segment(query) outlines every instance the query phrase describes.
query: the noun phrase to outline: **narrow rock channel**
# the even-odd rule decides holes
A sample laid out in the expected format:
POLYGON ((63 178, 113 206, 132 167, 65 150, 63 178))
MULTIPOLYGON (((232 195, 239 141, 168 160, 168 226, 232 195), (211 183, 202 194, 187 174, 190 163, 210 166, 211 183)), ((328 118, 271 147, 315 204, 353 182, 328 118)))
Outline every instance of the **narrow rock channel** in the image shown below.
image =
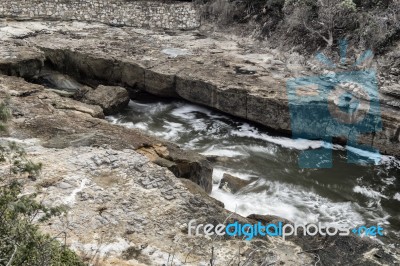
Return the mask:
MULTIPOLYGON (((131 101, 128 107, 120 114, 108 117, 109 121, 131 128, 136 128, 166 140, 176 142, 183 148, 197 151, 214 161, 213 188, 212 196, 224 203, 227 209, 245 216, 255 213, 277 215, 298 223, 337 223, 352 227, 358 224, 384 224, 388 231, 388 235, 379 240, 391 243, 399 240, 400 221, 396 215, 399 202, 397 189, 400 184, 396 177, 400 175, 400 161, 391 156, 383 156, 374 166, 347 164, 345 146, 334 145, 334 167, 330 169, 299 169, 298 164, 299 151, 311 148, 318 149, 329 145, 321 141, 312 141, 301 139, 292 139, 274 134, 262 127, 200 106, 180 101, 170 101, 148 97, 131 101), (220 187, 220 182, 224 173, 228 173, 240 178, 252 182, 234 194, 220 187)), ((355 153, 363 154, 365 162, 374 157, 373 153, 368 154, 361 150, 353 149, 355 153)))
MULTIPOLYGON (((310 149, 331 148, 328 144, 322 141, 314 141, 302 139, 293 139, 274 133, 263 127, 204 107, 173 99, 167 100, 147 94, 138 93, 130 103, 117 114, 106 117, 110 122, 130 128, 138 129, 146 133, 178 144, 186 150, 193 150, 206 156, 213 164, 213 189, 206 189, 215 198, 223 202, 228 210, 247 216, 254 213, 276 215, 300 224, 313 223, 340 224, 351 228, 361 224, 384 224, 387 231, 386 237, 380 237, 379 241, 390 243, 399 239, 400 221, 396 215, 397 207, 399 203, 397 188, 400 184, 396 177, 400 175, 400 161, 390 156, 384 156, 375 161, 375 165, 368 165, 368 161, 375 160, 375 155, 355 148, 333 145, 335 166, 331 169, 299 169, 298 165, 299 151, 310 149), (221 180, 224 174, 230 174, 243 180, 249 180, 248 184, 235 193, 221 186, 221 180), (361 156, 359 165, 348 164, 346 158, 346 147, 361 156)), ((36 81, 62 91, 81 90, 85 87, 70 77, 56 72, 44 71, 36 81)), ((169 162, 158 159, 155 163, 172 168, 169 162)), ((100 98, 99 102, 104 103, 110 100, 110 96, 100 98)))

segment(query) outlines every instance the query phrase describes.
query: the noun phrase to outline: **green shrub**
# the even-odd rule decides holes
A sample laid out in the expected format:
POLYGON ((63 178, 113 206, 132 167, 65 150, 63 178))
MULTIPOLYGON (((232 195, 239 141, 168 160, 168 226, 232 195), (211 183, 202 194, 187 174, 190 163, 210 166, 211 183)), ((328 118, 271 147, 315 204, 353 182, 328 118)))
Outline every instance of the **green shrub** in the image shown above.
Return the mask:
MULTIPOLYGON (((35 163, 27 159, 25 151, 13 142, 5 146, 0 145, 0 171, 2 171, 0 178, 0 265, 31 266, 45 266, 49 265, 60 266, 79 266, 84 264, 78 256, 70 250, 56 238, 40 232, 38 226, 35 222, 42 222, 46 221, 52 217, 60 215, 64 211, 62 207, 49 208, 40 203, 35 200, 36 194, 27 195, 23 193, 24 173, 30 177, 34 177, 40 174, 42 167, 42 163, 35 163)), ((11 116, 7 101, 0 103, 0 121, 1 129, 4 130, 7 122, 11 116)))
POLYGON ((8 100, 7 100, 3 102, 0 102, 0 131, 5 131, 6 129, 6 125, 7 121, 11 118, 11 113, 8 107, 8 100))
POLYGON ((33 223, 35 220, 43 222, 54 216, 58 215, 63 211, 61 207, 53 208, 48 208, 35 201, 35 194, 21 196, 22 189, 22 185, 15 180, 11 180, 0 188, 0 263, 6 265, 25 265, 29 266, 40 265, 84 265, 81 261, 79 257, 62 244, 55 238, 43 234, 39 231, 38 226, 33 223))

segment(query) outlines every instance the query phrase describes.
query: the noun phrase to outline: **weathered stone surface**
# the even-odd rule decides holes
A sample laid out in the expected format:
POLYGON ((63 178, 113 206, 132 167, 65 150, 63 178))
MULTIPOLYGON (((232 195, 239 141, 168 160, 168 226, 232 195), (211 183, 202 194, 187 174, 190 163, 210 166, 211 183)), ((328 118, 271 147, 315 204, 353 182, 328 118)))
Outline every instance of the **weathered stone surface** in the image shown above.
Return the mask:
MULTIPOLYGON (((53 100, 52 105, 55 109, 64 110, 70 110, 77 111, 79 112, 88 114, 95 118, 104 118, 104 114, 102 108, 97 105, 86 104, 84 103, 78 103, 75 101, 71 99, 67 98, 62 98, 54 97, 53 100)), ((47 91, 49 90, 44 90, 47 91)))
POLYGON ((195 183, 204 189, 207 193, 211 193, 212 187, 212 175, 213 169, 206 157, 189 151, 185 151, 172 144, 154 144, 152 145, 146 145, 138 150, 138 152, 148 157, 153 162, 159 165, 166 167, 178 177, 188 179, 195 183))
POLYGON ((71 20, 100 22, 109 24, 113 26, 127 26, 156 28, 175 29, 192 29, 200 26, 200 16, 192 3, 166 3, 158 1, 133 1, 115 0, 111 2, 107 0, 71 1, 55 2, 51 0, 34 0, 30 1, 16 0, 14 1, 4 0, 0 9, 0 17, 10 17, 22 19, 37 19, 37 18, 54 20, 54 19, 70 21, 71 20))
MULTIPOLYGON (((48 49, 45 47, 41 47, 47 56, 47 60, 55 67, 63 73, 68 73, 80 80, 85 80, 89 82, 94 81, 96 83, 101 82, 105 84, 115 85, 122 84, 128 87, 131 96, 133 98, 136 88, 144 89, 145 85, 145 66, 131 61, 122 60, 118 62, 110 58, 100 55, 109 49, 105 48, 102 48, 96 52, 96 55, 90 53, 84 54, 69 50, 64 50, 61 45, 60 49, 48 49)), ((72 46, 74 42, 72 39, 70 45, 72 46)))
MULTIPOLYGON (((45 57, 43 53, 39 50, 26 47, 22 46, 18 46, 14 43, 1 43, 0 50, 0 74, 7 75, 13 75, 22 77, 27 78, 31 78, 38 74, 42 68, 44 64, 45 57)), ((7 38, 0 35, 0 39, 5 38, 7 38)))
POLYGON ((147 69, 145 72, 145 90, 151 94, 163 97, 177 97, 178 95, 175 90, 176 81, 173 70, 169 70, 170 73, 166 73, 161 69, 147 69))
MULTIPOLYGON (((304 65, 303 70, 298 68, 305 59, 299 55, 283 55, 276 51, 267 49, 261 46, 257 47, 257 54, 250 53, 245 49, 254 45, 253 40, 242 39, 236 40, 234 36, 229 39, 220 34, 206 36, 206 38, 197 38, 196 32, 174 32, 173 37, 168 33, 128 28, 115 28, 111 30, 105 26, 97 25, 85 26, 78 29, 72 25, 69 30, 65 30, 65 25, 60 25, 54 22, 45 30, 53 32, 51 36, 36 32, 34 36, 29 36, 24 40, 29 44, 42 50, 49 62, 64 73, 71 74, 79 80, 96 80, 108 85, 121 85, 129 87, 130 96, 134 98, 136 90, 143 90, 157 95, 169 97, 180 97, 192 102, 208 106, 236 116, 250 120, 285 133, 291 133, 291 123, 286 86, 287 79, 296 77, 300 71, 302 76, 316 76, 319 69, 304 65), (191 50, 186 54, 171 58, 162 51, 167 47, 191 50), (237 68, 252 71, 238 73, 237 68), (102 36, 102 43, 97 42, 98 36, 102 36), (290 61, 285 62, 285 56, 289 56, 290 61), (64 30, 62 35, 57 30, 64 30)), ((372 145, 383 153, 400 156, 400 137, 398 133, 400 127, 399 108, 400 104, 394 94, 382 94, 381 108, 383 131, 368 135, 360 135, 358 141, 362 144, 372 145)), ((10 27, 27 27, 22 23, 9 23, 10 27)), ((307 105, 311 111, 314 103, 300 102, 294 104, 307 105)), ((13 43, 13 39, 6 39, 6 45, 13 43)), ((395 80, 395 75, 389 78, 395 80)), ((385 84, 381 90, 385 91, 385 84)), ((305 128, 310 126, 304 123, 305 128)))
MULTIPOLYGON (((188 179, 181 179, 182 184, 194 195, 199 195, 202 197, 208 196, 209 195, 205 192, 204 188, 201 187, 192 181, 188 179)), ((213 198, 210 198, 212 201, 213 199, 217 206, 218 205, 222 207, 224 207, 224 203, 213 198)))
POLYGON ((99 85, 95 90, 91 90, 84 95, 82 101, 87 103, 101 106, 105 115, 111 115, 117 113, 127 106, 130 100, 127 90, 121 87, 113 86, 107 86, 99 85))
POLYGON ((41 139, 46 147, 61 148, 72 146, 97 146, 105 144, 115 149, 122 149, 129 148, 137 150, 152 160, 160 158, 170 162, 168 167, 177 177, 189 179, 201 186, 208 194, 212 190, 212 167, 205 157, 194 152, 182 150, 176 145, 147 136, 133 129, 111 124, 104 120, 98 119, 104 117, 102 110, 99 106, 86 104, 69 98, 64 98, 40 85, 28 83, 19 78, 13 77, 0 76, 0 84, 2 88, 0 96, 4 98, 11 95, 13 113, 21 119, 16 120, 12 128, 17 136, 26 137, 34 136, 41 139))
MULTIPOLYGON (((188 236, 187 223, 193 219, 197 220, 195 224, 206 223, 239 221, 245 223, 246 219, 223 209, 221 203, 211 198, 199 187, 190 181, 176 178, 171 172, 152 163, 145 157, 130 149, 118 150, 99 147, 70 147, 63 149, 52 149, 41 146, 38 139, 19 140, 15 139, 0 139, 0 143, 15 141, 27 151, 28 158, 43 163, 42 173, 35 181, 27 180, 24 185, 24 193, 38 193, 37 199, 50 206, 66 205, 68 214, 40 225, 41 229, 53 235, 65 232, 67 243, 90 263, 95 262, 102 265, 162 265, 172 261, 177 265, 208 265, 213 247, 216 263, 226 265, 232 262, 241 263, 251 259, 258 265, 266 261, 270 263, 277 261, 290 265, 298 265, 298 261, 302 261, 303 265, 313 265, 314 257, 308 254, 298 254, 299 247, 288 241, 262 239, 250 242, 235 238, 227 239, 219 237, 213 238, 202 236, 188 236), (238 257, 238 245, 241 245, 242 254, 238 257), (258 255, 249 257, 250 252, 258 255)), ((0 163, 0 172, 7 170, 0 163)))
POLYGON ((248 180, 244 180, 226 173, 224 173, 219 185, 219 188, 227 191, 232 193, 236 193, 243 188, 252 182, 253 181, 248 180))

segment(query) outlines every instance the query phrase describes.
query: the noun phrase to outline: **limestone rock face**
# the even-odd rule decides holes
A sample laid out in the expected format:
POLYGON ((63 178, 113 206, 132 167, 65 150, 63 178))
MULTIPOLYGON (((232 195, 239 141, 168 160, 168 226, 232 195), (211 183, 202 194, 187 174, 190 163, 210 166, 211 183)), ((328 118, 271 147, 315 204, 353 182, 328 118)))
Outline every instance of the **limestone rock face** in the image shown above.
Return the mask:
POLYGON ((115 114, 122 110, 122 109, 128 105, 130 99, 127 90, 121 87, 115 86, 107 86, 99 85, 95 90, 91 90, 85 94, 83 98, 83 102, 84 102, 101 106, 105 115, 110 115, 115 114))
MULTIPOLYGON (((15 141, 26 150, 28 159, 43 163, 42 174, 34 180, 28 179, 24 180, 24 189, 26 193, 37 193, 39 200, 48 206, 61 205, 68 206, 67 215, 39 225, 43 231, 55 236, 62 232, 67 233, 67 243, 82 256, 105 265, 160 265, 170 263, 173 255, 174 265, 207 265, 210 259, 210 253, 213 248, 219 251, 215 258, 222 266, 234 261, 238 262, 237 255, 238 245, 245 253, 241 256, 240 261, 245 260, 247 255, 253 252, 252 260, 259 266, 268 257, 272 263, 278 258, 287 265, 297 265, 297 261, 303 261, 305 265, 312 265, 314 258, 307 253, 295 254, 299 247, 290 242, 282 243, 276 248, 274 243, 267 239, 260 239, 250 242, 237 238, 227 239, 223 237, 214 238, 188 235, 188 222, 194 219, 198 224, 239 221, 246 224, 247 219, 224 209, 222 203, 210 197, 205 190, 210 191, 211 177, 211 168, 206 165, 207 159, 189 151, 182 151, 175 145, 157 140, 134 130, 115 125, 96 117, 94 110, 101 107, 86 104, 69 98, 64 98, 40 85, 29 83, 20 78, 4 76, 0 76, 0 101, 9 97, 13 118, 9 125, 10 138, 0 138, 0 143, 15 141), (150 161, 155 158, 164 159, 166 167, 162 167, 150 161), (152 153, 142 155, 143 147, 151 148, 152 153), (175 177, 177 173, 194 181, 175 177), (175 174, 166 168, 175 167, 175 174), (195 176, 204 178, 195 181, 195 176)), ((8 169, 6 165, 0 164, 0 174, 8 169)))
MULTIPOLYGON (((174 144, 166 142, 144 135, 138 131, 120 126, 111 124, 100 118, 104 118, 103 110, 99 106, 85 103, 69 98, 64 98, 40 85, 29 83, 20 78, 0 76, 0 80, 3 90, 0 90, 0 97, 11 96, 13 114, 19 117, 14 123, 13 128, 14 132, 25 137, 32 136, 42 139, 46 147, 59 148, 65 148, 71 146, 97 146, 105 144, 116 149, 130 148, 142 153, 152 161, 172 171, 177 177, 189 179, 204 189, 208 194, 212 190, 212 167, 206 157, 191 151, 184 151, 174 144)), ((117 87, 120 94, 128 95, 125 89, 117 87)), ((85 87, 88 91, 83 97, 95 91, 85 87)), ((98 86, 105 90, 110 87, 104 86, 98 86)), ((103 95, 107 95, 106 91, 103 95)))
POLYGON ((211 165, 207 158, 201 155, 189 151, 185 151, 172 144, 162 145, 161 143, 149 146, 138 149, 138 152, 145 155, 158 165, 166 167, 178 177, 188 179, 195 183, 205 190, 207 193, 211 193, 212 189, 212 174, 213 170, 211 165))
MULTIPOLYGON (((66 205, 68 214, 40 225, 42 230, 55 236, 65 231, 67 243, 89 263, 93 260, 102 265, 138 265, 159 266, 171 261, 173 255, 174 265, 185 265, 189 266, 208 265, 212 248, 218 251, 214 259, 223 265, 228 265, 232 260, 238 262, 237 256, 239 244, 243 253, 240 257, 240 262, 246 260, 249 253, 253 251, 252 261, 257 265, 261 265, 265 259, 272 263, 277 260, 293 266, 300 260, 306 265, 313 265, 313 256, 306 253, 298 254, 299 246, 284 241, 264 239, 245 241, 239 238, 226 239, 225 237, 210 238, 203 235, 196 236, 188 234, 188 222, 194 219, 192 226, 219 221, 247 223, 247 219, 224 209, 221 203, 209 197, 200 187, 188 180, 176 178, 170 171, 152 163, 144 156, 130 149, 117 150, 105 147, 69 147, 62 149, 44 148, 37 139, 14 140, 26 150, 28 157, 36 162, 43 162, 42 174, 35 180, 26 179, 24 186, 24 193, 37 193, 39 200, 48 206, 66 205)), ((8 169, 0 163, 0 173, 8 169)), ((9 139, 0 139, 2 144, 9 139)))
MULTIPOLYGON (((40 68, 44 55, 47 62, 61 72, 67 73, 78 80, 94 80, 105 85, 121 85, 127 88, 132 98, 138 90, 165 97, 176 97, 213 108, 232 115, 258 123, 283 133, 304 134, 313 139, 325 139, 332 136, 341 137, 324 130, 315 130, 315 125, 307 124, 307 116, 311 111, 314 116, 319 116, 326 100, 330 106, 340 109, 335 100, 328 99, 315 101, 304 101, 305 97, 298 97, 294 100, 288 98, 287 81, 302 77, 319 77, 325 79, 326 73, 320 68, 304 63, 309 60, 298 54, 285 54, 260 46, 254 47, 254 40, 229 38, 218 33, 198 38, 198 32, 172 32, 147 31, 126 27, 122 28, 110 28, 104 25, 93 24, 78 28, 70 23, 48 22, 46 30, 49 34, 38 32, 31 36, 26 36, 22 47, 16 47, 13 39, 0 40, 3 47, 11 47, 17 57, 14 63, 8 54, 3 54, 7 60, 0 60, 0 73, 22 76, 28 76, 36 73, 38 69, 28 71, 27 61, 18 59, 18 51, 31 62, 30 67, 40 68), (172 57, 164 52, 167 47, 176 50, 186 49, 190 47, 188 54, 172 57), (292 129, 292 120, 296 120, 300 126, 292 129), (290 110, 289 105, 297 110, 306 110, 302 112, 290 110), (308 136, 311 129, 316 136, 308 136), (296 114, 295 119, 290 114, 296 114)), ((391 65, 391 69, 378 68, 380 99, 380 117, 382 121, 382 130, 372 133, 354 133, 358 145, 367 145, 377 149, 384 154, 400 157, 400 126, 399 111, 400 105, 398 88, 392 84, 399 84, 398 66, 396 54, 389 54, 390 59, 381 58, 379 65, 391 65), (382 76, 382 71, 388 75, 382 76)), ((351 85, 343 88, 363 104, 368 103, 368 98, 359 93, 351 85)), ((336 121, 326 114, 326 121, 313 120, 327 128, 334 128, 336 121)), ((9 23, 8 27, 27 28, 26 23, 9 23)), ((341 79, 339 74, 335 79, 341 79)))
POLYGON ((229 192, 235 193, 237 192, 252 182, 253 181, 245 180, 244 180, 226 173, 224 173, 223 177, 221 180, 219 187, 220 189, 224 189, 228 191, 229 192))
POLYGON ((2 42, 1 37, 5 38, 0 34, 0 40, 1 44, 0 53, 0 74, 7 75, 13 75, 22 77, 27 78, 31 78, 38 74, 44 65, 45 57, 42 51, 18 45, 12 43, 8 43, 2 42))

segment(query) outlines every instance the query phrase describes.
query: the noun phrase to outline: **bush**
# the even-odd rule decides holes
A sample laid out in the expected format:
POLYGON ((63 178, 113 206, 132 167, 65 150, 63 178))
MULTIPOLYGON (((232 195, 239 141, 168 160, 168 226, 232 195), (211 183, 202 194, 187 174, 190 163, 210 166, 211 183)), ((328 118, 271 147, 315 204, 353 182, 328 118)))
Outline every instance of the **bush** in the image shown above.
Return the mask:
MULTIPOLYGON (((35 266, 53 265, 57 266, 68 265, 84 265, 78 256, 55 238, 41 233, 38 227, 34 222, 43 222, 55 216, 60 215, 63 211, 62 207, 49 208, 35 201, 36 194, 22 195, 23 183, 26 182, 26 176, 32 178, 40 174, 42 167, 40 163, 37 164, 26 158, 24 150, 14 143, 10 143, 6 146, 0 146, 0 168, 3 172, 0 178, 0 265, 35 266)), ((10 118, 11 114, 8 108, 8 102, 2 102, 0 105, 0 121, 1 129, 5 131, 7 122, 10 118)))
POLYGON ((15 180, 11 180, 0 188, 0 263, 10 265, 25 265, 29 266, 40 265, 84 265, 76 254, 69 250, 65 245, 61 245, 58 240, 47 235, 40 233, 37 225, 31 223, 36 219, 42 222, 47 220, 52 217, 61 213, 62 208, 47 208, 34 200, 36 195, 25 195, 21 196, 22 188, 21 184, 15 180))
POLYGON ((203 6, 203 14, 205 18, 225 26, 247 22, 248 32, 261 39, 269 36, 271 46, 279 46, 286 50, 297 46, 302 51, 313 53, 318 49, 335 46, 340 39, 346 38, 355 47, 362 49, 372 49, 378 52, 384 49, 394 41, 400 39, 400 0, 368 0, 364 1, 358 0, 194 0, 203 6))
POLYGON ((0 131, 5 131, 6 129, 6 124, 11 117, 11 113, 8 107, 8 98, 6 101, 2 102, 0 102, 0 131))

